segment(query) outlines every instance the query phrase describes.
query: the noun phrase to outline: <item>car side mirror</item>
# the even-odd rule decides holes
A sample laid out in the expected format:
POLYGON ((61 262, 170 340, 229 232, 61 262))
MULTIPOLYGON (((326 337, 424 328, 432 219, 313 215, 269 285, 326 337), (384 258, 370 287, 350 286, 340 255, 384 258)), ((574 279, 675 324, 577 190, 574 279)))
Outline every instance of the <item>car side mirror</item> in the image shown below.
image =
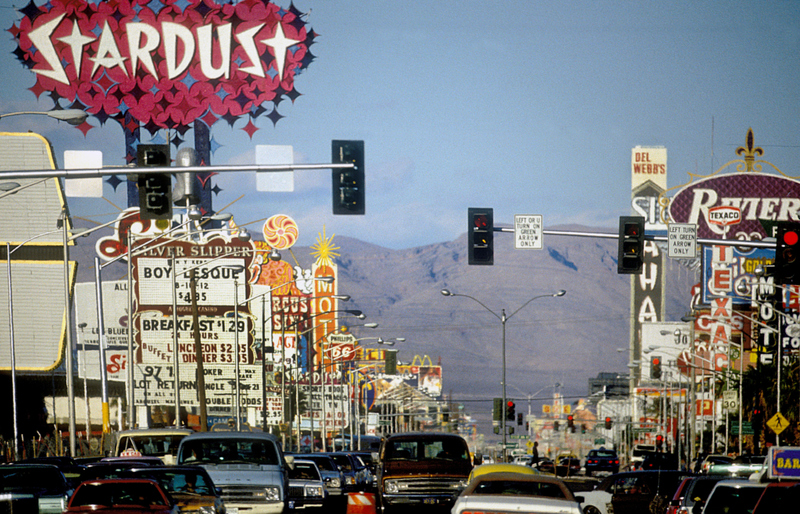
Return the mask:
POLYGON ((575 496, 575 500, 579 503, 583 503, 585 501, 585 497, 583 496, 575 496))
POLYGON ((285 459, 286 464, 288 468, 293 470, 294 468, 294 460, 295 462, 294 456, 289 455, 284 457, 285 459))

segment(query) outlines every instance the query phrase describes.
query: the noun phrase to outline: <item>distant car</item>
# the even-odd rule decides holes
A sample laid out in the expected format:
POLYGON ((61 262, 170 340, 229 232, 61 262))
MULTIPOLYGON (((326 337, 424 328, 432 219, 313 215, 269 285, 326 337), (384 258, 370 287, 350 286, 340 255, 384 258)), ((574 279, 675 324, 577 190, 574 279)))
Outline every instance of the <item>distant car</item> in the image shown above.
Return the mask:
POLYGON ((591 476, 595 473, 602 472, 606 472, 613 474, 619 472, 620 462, 619 458, 615 450, 600 448, 601 449, 590 450, 586 457, 584 468, 586 476, 591 476))
POLYGON ((685 478, 681 483, 670 501, 668 507, 667 514, 691 514, 696 504, 698 510, 702 509, 711 491, 716 483, 727 478, 721 475, 714 476, 712 475, 704 476, 694 476, 685 478))
MULTIPOLYGON (((47 464, 12 464, 0 467, 0 497, 14 504, 18 501, 29 502, 38 504, 38 512, 42 514, 63 512, 73 491, 63 474, 56 466, 47 464)), ((28 509, 18 510, 13 508, 7 512, 23 511, 28 509)))
POLYGON ((645 456, 641 466, 641 470, 679 470, 679 460, 677 455, 672 453, 665 453, 655 452, 645 456))
POLYGON ((85 513, 100 514, 108 512, 123 512, 127 514, 175 514, 179 512, 179 508, 156 481, 145 479, 111 479, 109 480, 94 480, 81 483, 70 498, 65 513, 85 513))
POLYGON ((288 469, 288 482, 287 505, 289 509, 296 509, 310 507, 322 507, 326 498, 326 492, 324 482, 317 466, 313 461, 296 458, 293 466, 288 469))
POLYGON ((576 476, 580 474, 581 468, 581 460, 574 456, 568 457, 561 457, 555 467, 555 472, 556 476, 565 477, 576 476))
POLYGON ((146 456, 157 457, 167 465, 175 464, 180 441, 188 435, 195 432, 191 429, 166 427, 168 428, 155 428, 122 430, 118 435, 115 456, 129 457, 134 456, 146 456))
POLYGON ((719 464, 728 464, 732 462, 733 458, 726 455, 710 454, 705 457, 702 462, 701 467, 699 473, 708 473, 712 465, 719 464))
POLYGON ((296 454, 296 458, 312 461, 316 464, 323 479, 328 495, 329 499, 335 502, 343 497, 343 488, 344 478, 342 473, 333 459, 328 453, 312 453, 310 454, 296 454))
MULTIPOLYGON (((80 474, 79 482, 83 482, 91 480, 126 478, 130 478, 130 470, 137 468, 149 467, 149 462, 140 462, 125 460, 117 460, 113 461, 100 461, 86 464, 80 474)), ((159 461, 158 467, 164 467, 159 461)))
POLYGON ((201 514, 225 514, 226 510, 224 503, 208 472, 200 466, 153 466, 144 468, 138 468, 130 470, 130 478, 146 478, 154 480, 169 494, 178 506, 181 512, 197 512, 201 514))
POLYGON ((702 510, 703 514, 748 514, 752 513, 755 506, 764 491, 766 484, 757 482, 738 480, 724 480, 717 483, 710 494, 702 510))
POLYGON ((342 489, 346 492, 364 491, 372 487, 372 475, 365 463, 358 456, 348 452, 332 452, 328 454, 332 457, 343 474, 345 482, 342 489))
POLYGON ((528 475, 520 473, 487 473, 470 482, 458 497, 450 512, 454 514, 463 514, 469 512, 496 512, 581 514, 581 508, 578 500, 560 479, 539 475, 528 475))
POLYGON ((754 473, 760 472, 764 464, 765 456, 738 456, 731 461, 723 463, 713 463, 706 472, 708 475, 723 475, 731 477, 748 478, 754 473))
POLYGON ((537 470, 543 473, 548 473, 555 474, 555 463, 551 459, 545 458, 540 458, 539 462, 532 466, 537 470))

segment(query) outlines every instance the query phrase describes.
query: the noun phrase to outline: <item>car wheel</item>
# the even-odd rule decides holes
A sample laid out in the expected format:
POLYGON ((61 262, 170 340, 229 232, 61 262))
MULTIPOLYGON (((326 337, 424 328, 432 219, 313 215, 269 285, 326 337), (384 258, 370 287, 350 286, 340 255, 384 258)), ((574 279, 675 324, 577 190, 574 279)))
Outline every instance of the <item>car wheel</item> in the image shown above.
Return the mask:
POLYGON ((589 506, 585 506, 583 510, 583 514, 603 514, 598 508, 592 505, 587 505, 589 506))

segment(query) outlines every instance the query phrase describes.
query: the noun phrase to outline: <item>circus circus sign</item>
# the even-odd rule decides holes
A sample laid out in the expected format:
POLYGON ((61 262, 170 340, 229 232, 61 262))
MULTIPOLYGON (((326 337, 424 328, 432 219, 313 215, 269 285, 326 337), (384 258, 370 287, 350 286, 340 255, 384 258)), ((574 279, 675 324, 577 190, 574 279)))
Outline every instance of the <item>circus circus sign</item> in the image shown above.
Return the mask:
POLYGON ((162 127, 187 126, 198 119, 210 126, 219 118, 234 118, 247 114, 254 117, 266 112, 262 105, 268 102, 278 103, 282 94, 294 99, 294 77, 314 59, 309 50, 315 36, 302 19, 303 15, 292 6, 287 11, 265 0, 243 0, 219 4, 212 0, 115 0, 100 2, 81 0, 52 0, 40 7, 31 2, 19 11, 23 17, 10 30, 18 46, 14 55, 38 77, 31 90, 38 96, 47 91, 101 119, 130 117, 142 123, 162 127))

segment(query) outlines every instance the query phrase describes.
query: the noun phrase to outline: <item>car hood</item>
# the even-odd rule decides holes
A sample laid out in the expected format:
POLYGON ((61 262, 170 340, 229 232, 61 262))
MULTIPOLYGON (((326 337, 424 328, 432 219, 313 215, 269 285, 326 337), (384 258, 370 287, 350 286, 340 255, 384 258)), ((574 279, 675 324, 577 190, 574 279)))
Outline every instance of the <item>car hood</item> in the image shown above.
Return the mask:
POLYGON ((231 485, 251 485, 274 484, 282 483, 283 479, 282 469, 276 465, 232 464, 213 464, 203 466, 209 474, 216 486, 231 485))

